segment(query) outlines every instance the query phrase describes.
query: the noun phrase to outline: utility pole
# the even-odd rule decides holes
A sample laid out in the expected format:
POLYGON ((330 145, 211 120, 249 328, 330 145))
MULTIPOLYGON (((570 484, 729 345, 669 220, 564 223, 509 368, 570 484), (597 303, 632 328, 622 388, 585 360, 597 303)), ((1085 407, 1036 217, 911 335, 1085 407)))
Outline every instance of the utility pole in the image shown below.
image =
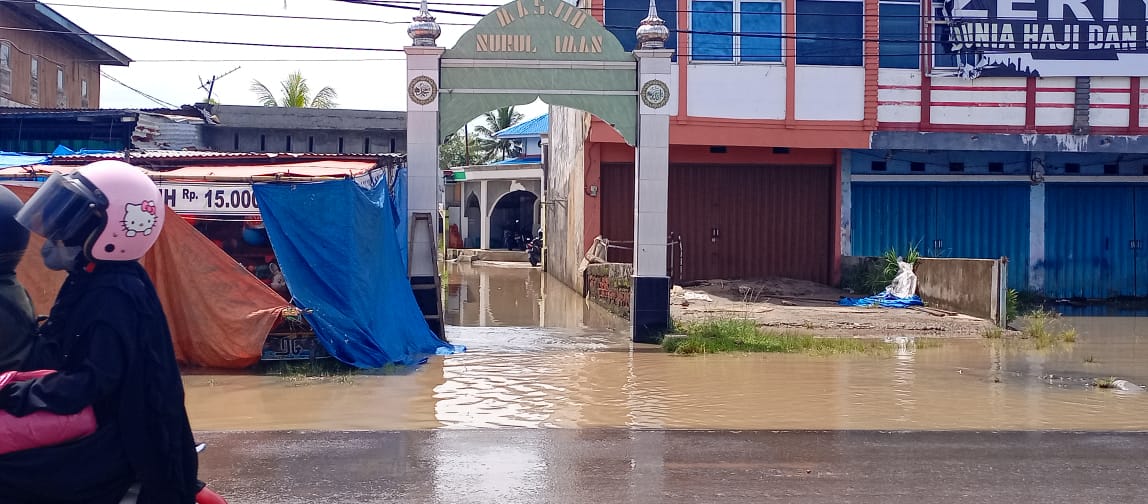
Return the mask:
POLYGON ((465 156, 465 160, 466 166, 471 166, 470 148, 469 139, 469 123, 464 124, 464 138, 465 156))
POLYGON ((210 103, 213 93, 214 86, 217 80, 222 78, 242 68, 237 66, 233 69, 219 76, 213 76, 205 83, 201 76, 200 79, 201 84, 200 89, 207 91, 207 95, 206 102, 210 103))

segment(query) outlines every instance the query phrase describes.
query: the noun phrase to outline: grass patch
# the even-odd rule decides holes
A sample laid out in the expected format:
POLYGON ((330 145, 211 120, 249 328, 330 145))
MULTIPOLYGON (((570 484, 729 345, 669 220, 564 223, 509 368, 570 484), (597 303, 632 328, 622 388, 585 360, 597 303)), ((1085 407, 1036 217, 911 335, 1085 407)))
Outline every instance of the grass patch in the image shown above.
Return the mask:
POLYGON ((1077 331, 1073 328, 1064 326, 1059 320, 1060 316, 1055 312, 1043 310, 1036 310, 1027 315, 1027 324, 1021 333, 1021 337, 1032 341, 1038 350, 1048 348, 1061 343, 1075 343, 1077 339, 1077 331))
POLYGON ((985 339, 1001 339, 1004 334, 1004 330, 999 327, 986 328, 981 334, 985 339))
POLYGON ((277 361, 262 363, 260 367, 260 373, 271 376, 279 376, 288 381, 302 381, 314 379, 331 379, 340 383, 352 383, 354 375, 360 373, 357 368, 345 364, 335 359, 316 359, 304 361, 277 361))
POLYGON ((759 329, 753 321, 732 319, 705 321, 679 325, 678 329, 685 334, 685 338, 668 338, 663 341, 663 348, 668 352, 682 355, 733 352, 795 353, 830 354, 891 352, 895 345, 881 341, 847 338, 822 338, 795 332, 783 332, 759 329))
POLYGON ((940 338, 917 338, 910 344, 915 348, 919 350, 924 349, 941 348, 944 344, 944 340, 940 338))

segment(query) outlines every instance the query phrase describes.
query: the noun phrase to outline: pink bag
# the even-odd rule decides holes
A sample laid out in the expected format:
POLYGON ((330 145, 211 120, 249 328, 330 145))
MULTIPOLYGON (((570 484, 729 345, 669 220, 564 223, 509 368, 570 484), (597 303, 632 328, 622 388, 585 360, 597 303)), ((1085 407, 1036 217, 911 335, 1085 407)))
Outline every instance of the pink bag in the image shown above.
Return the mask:
MULTIPOLYGON (((0 455, 33 448, 63 444, 95 433, 97 429, 96 419, 91 407, 87 407, 78 413, 70 415, 59 415, 45 411, 38 411, 23 417, 16 417, 0 409, 0 455)), ((27 372, 11 372, 0 373, 0 389, 10 383, 30 380, 51 374, 55 372, 50 370, 27 372)))

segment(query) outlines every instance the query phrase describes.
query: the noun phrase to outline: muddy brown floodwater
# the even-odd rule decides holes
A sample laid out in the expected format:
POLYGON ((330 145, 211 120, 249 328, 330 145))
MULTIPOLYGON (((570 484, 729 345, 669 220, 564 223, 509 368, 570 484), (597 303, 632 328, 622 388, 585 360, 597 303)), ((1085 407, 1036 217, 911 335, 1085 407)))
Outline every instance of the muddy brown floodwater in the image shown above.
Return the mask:
POLYGON ((1079 331, 1078 342, 1040 351, 983 339, 950 339, 938 348, 904 347, 891 356, 820 357, 804 355, 755 354, 682 357, 665 354, 658 347, 630 344, 625 326, 534 268, 454 264, 448 283, 448 338, 469 348, 465 354, 431 358, 427 364, 401 375, 355 375, 347 379, 301 379, 248 375, 186 375, 188 405, 194 429, 206 431, 307 429, 324 430, 388 430, 437 428, 531 427, 544 428, 603 427, 739 429, 1018 430, 1148 430, 1148 393, 1121 392, 1086 386, 1092 377, 1117 376, 1141 384, 1148 383, 1148 319, 1135 317, 1085 317, 1065 319, 1079 331))

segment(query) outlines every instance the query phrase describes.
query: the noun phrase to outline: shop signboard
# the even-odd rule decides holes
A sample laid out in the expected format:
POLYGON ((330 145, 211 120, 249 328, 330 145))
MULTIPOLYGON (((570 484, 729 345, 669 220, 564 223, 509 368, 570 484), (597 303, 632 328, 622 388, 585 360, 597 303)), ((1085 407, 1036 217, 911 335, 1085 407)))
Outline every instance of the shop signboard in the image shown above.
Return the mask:
POLYGON ((165 204, 179 214, 208 215, 258 215, 259 209, 251 184, 235 183, 171 183, 162 181, 157 184, 161 190, 165 204))
POLYGON ((992 76, 1148 76, 1148 4, 1143 0, 946 0, 939 16, 943 23, 940 41, 946 51, 959 55, 958 71, 965 77, 992 76))

